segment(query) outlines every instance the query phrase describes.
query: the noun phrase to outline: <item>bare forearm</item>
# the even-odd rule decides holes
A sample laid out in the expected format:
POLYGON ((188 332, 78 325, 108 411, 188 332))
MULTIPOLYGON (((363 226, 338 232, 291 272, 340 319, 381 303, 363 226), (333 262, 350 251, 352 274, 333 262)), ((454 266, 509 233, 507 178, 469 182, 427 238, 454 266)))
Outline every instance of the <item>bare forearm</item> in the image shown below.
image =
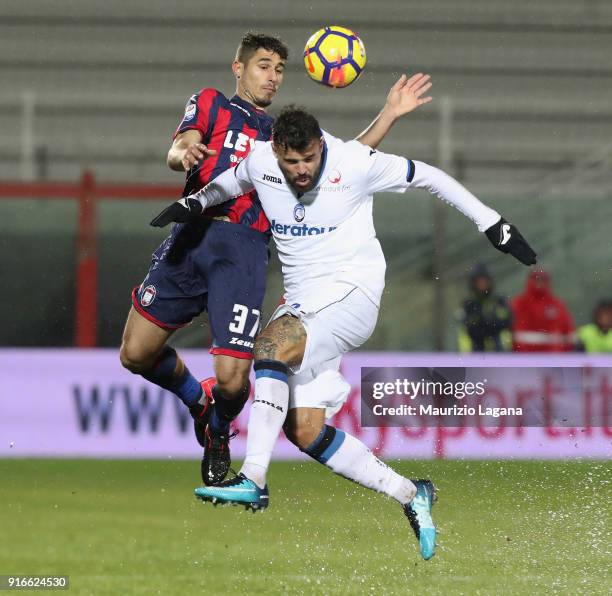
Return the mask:
POLYGON ((409 78, 403 74, 391 88, 382 110, 374 120, 356 139, 356 140, 375 149, 388 133, 397 119, 421 106, 430 102, 432 98, 424 95, 431 87, 430 75, 418 73, 409 78))
POLYGON ((216 154, 215 150, 209 149, 206 145, 202 143, 202 137, 199 131, 190 129, 178 135, 174 140, 167 154, 167 164, 172 170, 179 171, 188 171, 198 163, 208 157, 216 154))
POLYGON ((169 149, 167 157, 167 164, 169 168, 175 171, 184 171, 182 160, 185 154, 186 148, 182 144, 176 145, 173 144, 171 148, 169 149))
POLYGON ((377 148, 380 143, 393 126, 397 118, 390 110, 383 108, 376 118, 372 121, 368 127, 356 137, 356 140, 365 145, 367 145, 373 148, 377 148))
POLYGON ((185 153, 184 148, 181 152, 177 147, 172 146, 168 152, 168 156, 166 160, 168 167, 176 172, 183 172, 184 170, 182 160, 185 153))

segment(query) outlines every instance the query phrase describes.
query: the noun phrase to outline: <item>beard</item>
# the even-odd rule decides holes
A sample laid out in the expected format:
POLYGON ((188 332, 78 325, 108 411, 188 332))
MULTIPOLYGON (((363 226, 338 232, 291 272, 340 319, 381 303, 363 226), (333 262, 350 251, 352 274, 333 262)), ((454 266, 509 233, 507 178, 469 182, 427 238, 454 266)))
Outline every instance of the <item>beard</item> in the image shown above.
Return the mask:
POLYGON ((253 92, 246 86, 243 85, 243 90, 245 94, 256 107, 261 108, 266 108, 270 106, 275 95, 275 93, 271 96, 257 95, 253 92))
POLYGON ((320 176, 321 166, 319 166, 313 174, 314 175, 302 176, 291 176, 281 168, 281 170, 289 184, 296 192, 304 194, 312 190, 316 185, 320 176), (305 183, 303 186, 295 185, 298 180, 305 183))
POLYGON ((292 180, 291 185, 296 191, 304 193, 310 191, 314 186, 314 178, 309 176, 308 178, 299 178, 297 177, 292 180), (302 182, 307 183, 302 186, 297 185, 298 178, 302 182))
POLYGON ((259 97, 253 96, 254 102, 256 106, 261 108, 265 108, 269 107, 272 103, 272 98, 263 97, 259 97))

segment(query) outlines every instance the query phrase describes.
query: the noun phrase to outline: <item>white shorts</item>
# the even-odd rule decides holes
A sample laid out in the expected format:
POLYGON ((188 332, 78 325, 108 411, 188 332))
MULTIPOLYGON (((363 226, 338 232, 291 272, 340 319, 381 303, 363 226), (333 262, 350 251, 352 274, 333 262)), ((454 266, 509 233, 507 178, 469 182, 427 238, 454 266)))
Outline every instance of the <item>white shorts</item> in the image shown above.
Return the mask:
POLYGON ((330 418, 339 411, 349 396, 351 387, 339 371, 341 356, 303 372, 289 376, 289 409, 298 408, 322 408, 326 410, 325 417, 330 418))
POLYGON ((328 418, 339 410, 349 395, 350 386, 338 371, 342 354, 357 348, 363 344, 371 335, 377 322, 379 307, 359 288, 344 284, 346 288, 340 299, 309 312, 306 304, 301 304, 299 309, 287 304, 280 306, 271 317, 271 321, 284 315, 289 314, 299 319, 306 329, 307 337, 303 360, 299 366, 291 368, 293 375, 289 378, 290 394, 289 408, 302 407, 325 408, 328 418))

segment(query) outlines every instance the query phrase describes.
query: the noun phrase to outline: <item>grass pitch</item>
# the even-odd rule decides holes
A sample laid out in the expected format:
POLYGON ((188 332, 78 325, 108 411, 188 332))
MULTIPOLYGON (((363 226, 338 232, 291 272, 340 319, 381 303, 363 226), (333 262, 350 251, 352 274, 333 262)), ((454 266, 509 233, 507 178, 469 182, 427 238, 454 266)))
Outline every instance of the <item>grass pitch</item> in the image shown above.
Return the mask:
POLYGON ((193 499, 192 490, 198 483, 199 470, 196 462, 0 460, 0 574, 69 574, 71 594, 409 594, 608 594, 610 589, 610 462, 402 462, 392 465, 410 477, 432 477, 439 489, 439 500, 433 512, 440 531, 438 554, 428 563, 420 559, 415 538, 397 503, 339 478, 314 463, 273 463, 270 475, 271 507, 264 513, 252 514, 236 507, 214 508, 193 499))

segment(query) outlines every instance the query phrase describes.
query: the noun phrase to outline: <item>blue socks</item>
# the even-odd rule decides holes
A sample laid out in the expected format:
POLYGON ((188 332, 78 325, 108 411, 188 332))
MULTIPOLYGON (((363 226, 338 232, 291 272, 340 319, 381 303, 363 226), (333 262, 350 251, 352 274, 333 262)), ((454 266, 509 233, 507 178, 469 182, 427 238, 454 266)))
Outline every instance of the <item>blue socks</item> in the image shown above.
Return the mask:
POLYGON ((146 373, 141 374, 145 379, 175 394, 186 406, 191 407, 197 404, 202 396, 203 392, 199 381, 193 376, 172 347, 165 346, 157 361, 152 369, 146 373))

